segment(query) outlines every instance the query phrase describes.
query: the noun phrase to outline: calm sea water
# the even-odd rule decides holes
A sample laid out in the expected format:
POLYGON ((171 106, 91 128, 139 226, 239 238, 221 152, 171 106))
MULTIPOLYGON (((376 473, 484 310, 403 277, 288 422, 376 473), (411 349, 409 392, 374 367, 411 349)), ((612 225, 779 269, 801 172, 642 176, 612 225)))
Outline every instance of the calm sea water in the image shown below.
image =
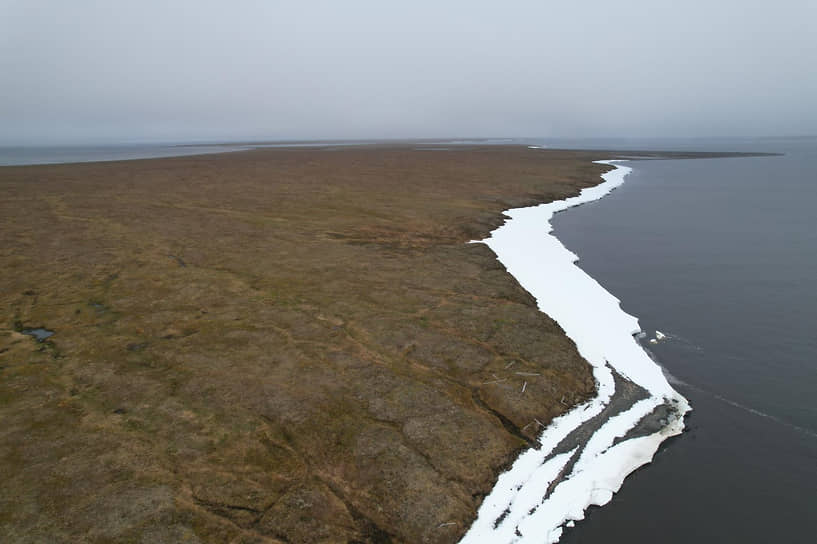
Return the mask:
MULTIPOLYGON (((719 149, 779 151, 787 154, 773 157, 628 162, 634 169, 623 186, 602 200, 563 212, 554 218, 555 235, 581 258, 579 265, 622 301, 622 309, 640 318, 641 327, 651 335, 657 329, 671 336, 666 342, 648 346, 661 364, 680 382, 675 387, 691 401, 694 411, 687 421, 689 431, 663 446, 654 463, 631 475, 610 505, 597 509, 562 538, 564 543, 816 542, 817 538, 817 144, 814 140, 719 143, 719 149)), ((693 142, 683 147, 701 149, 701 142, 693 142)))

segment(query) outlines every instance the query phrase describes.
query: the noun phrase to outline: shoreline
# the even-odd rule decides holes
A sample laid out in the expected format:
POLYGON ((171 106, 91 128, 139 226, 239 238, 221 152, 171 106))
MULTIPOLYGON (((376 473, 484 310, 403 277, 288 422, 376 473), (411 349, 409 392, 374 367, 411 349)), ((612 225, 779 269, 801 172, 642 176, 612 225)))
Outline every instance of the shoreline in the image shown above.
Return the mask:
MULTIPOLYGON (((2 418, 10 423, 0 445, 21 453, 5 459, 8 492, 21 497, 0 514, 14 516, 13 535, 61 533, 80 536, 102 531, 122 538, 148 530, 164 530, 168 514, 192 520, 179 529, 209 543, 251 534, 257 540, 281 534, 300 542, 308 531, 283 505, 307 501, 317 529, 337 540, 373 541, 384 533, 395 542, 458 542, 467 531, 498 479, 525 450, 537 444, 543 426, 597 395, 594 371, 572 341, 485 244, 467 244, 487 237, 503 223, 503 211, 576 197, 609 167, 591 162, 601 155, 624 159, 620 152, 531 150, 517 146, 467 147, 429 153, 410 147, 373 146, 327 152, 320 149, 270 149, 159 159, 0 168, 4 254, 3 302, 10 310, 0 336, 2 418), (94 509, 72 502, 43 505, 43 494, 78 495, 89 480, 95 482, 94 509), (117 500, 124 495, 151 504, 149 525, 117 500), (15 331, 43 326, 56 334, 42 345, 15 331), (105 467, 87 464, 103 442, 111 460, 105 467), (49 471, 71 466, 74 476, 54 484, 49 471), (99 513, 119 522, 99 527, 99 513), (122 480, 118 466, 134 475, 122 480), (152 486, 139 483, 150 473, 152 486)), ((604 408, 571 431, 551 451, 565 474, 580 464, 576 450, 611 417, 650 397, 646 390, 610 371, 616 394, 604 408)), ((653 434, 664 415, 661 406, 626 438, 653 434)), ((713 154, 655 153, 647 157, 702 158, 713 154)), ((548 492, 552 479, 545 479, 534 505, 548 492)), ((622 334, 626 337, 638 324, 633 318, 622 334)))
POLYGON ((482 241, 496 253, 498 260, 536 300, 538 308, 558 323, 593 369, 598 391, 595 398, 554 419, 541 435, 539 449, 531 449, 521 454, 510 469, 499 477, 496 485, 480 507, 477 518, 462 540, 462 544, 535 541, 558 542, 564 528, 584 518, 584 512, 590 505, 605 505, 620 488, 627 475, 651 461, 660 444, 666 439, 683 431, 685 414, 691 409, 687 401, 669 385, 661 369, 634 338, 640 331, 637 319, 621 310, 619 301, 576 265, 578 257, 567 249, 552 234, 550 220, 555 213, 601 198, 623 183, 631 168, 615 164, 622 161, 593 161, 617 167, 602 175, 602 183, 582 190, 579 196, 531 207, 511 209, 504 213, 509 219, 482 241), (531 236, 537 236, 537 247, 532 249, 519 241, 530 240, 531 236), (543 277, 542 261, 548 261, 548 278, 543 277))
MULTIPOLYGON (((552 147, 529 144, 527 138, 510 141, 490 139, 484 141, 459 139, 417 139, 412 140, 354 141, 274 142, 254 142, 187 143, 69 145, 38 146, 10 145, 0 146, 0 168, 28 166, 50 166, 80 164, 90 164, 202 157, 202 156, 269 150, 333 151, 357 149, 412 149, 416 151, 447 151, 491 147, 515 147, 529 149, 576 152, 590 151, 583 147, 552 147)), ((723 152, 715 151, 705 152, 646 150, 617 150, 597 150, 601 153, 610 152, 623 159, 649 160, 667 158, 721 158, 727 156, 748 156, 775 155, 775 153, 743 152, 723 152)))

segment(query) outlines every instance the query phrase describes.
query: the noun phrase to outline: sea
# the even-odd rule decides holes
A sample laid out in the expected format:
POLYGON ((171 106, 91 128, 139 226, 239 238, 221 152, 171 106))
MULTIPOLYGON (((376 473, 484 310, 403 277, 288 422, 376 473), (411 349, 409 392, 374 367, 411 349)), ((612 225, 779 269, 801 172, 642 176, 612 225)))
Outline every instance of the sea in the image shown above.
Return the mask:
MULTIPOLYGON (((625 140, 526 140, 516 142, 555 148, 599 149, 599 160, 612 158, 605 150, 732 151, 779 153, 771 156, 668 160, 631 160, 623 163, 633 168, 623 185, 602 199, 563 211, 553 218, 554 234, 580 258, 578 265, 617 298, 626 312, 639 317, 644 346, 694 408, 686 420, 687 432, 664 443, 652 463, 633 473, 608 505, 588 510, 586 519, 565 531, 560 542, 571 544, 731 542, 750 543, 811 543, 817 541, 817 138, 763 139, 625 140), (657 330, 666 337, 653 343, 657 330)), ((0 148, 0 164, 37 164, 159 157, 248 149, 243 145, 131 145, 59 148, 0 148)), ((437 145, 459 145, 454 140, 437 145)))
MULTIPOLYGON (((794 139, 594 142, 595 147, 620 149, 773 152, 781 155, 757 157, 626 161, 633 170, 621 186, 603 199, 558 213, 552 220, 555 236, 580 258, 578 265, 621 301, 622 309, 638 318, 646 335, 642 342, 692 406, 685 433, 664 443, 653 461, 629 477, 611 503, 588 511, 587 518, 564 532, 560 543, 689 543, 693 542, 786 543, 817 543, 817 139, 794 139), (667 336, 653 344, 657 331, 667 336)), ((570 147, 564 142, 542 142, 553 147, 570 147)))

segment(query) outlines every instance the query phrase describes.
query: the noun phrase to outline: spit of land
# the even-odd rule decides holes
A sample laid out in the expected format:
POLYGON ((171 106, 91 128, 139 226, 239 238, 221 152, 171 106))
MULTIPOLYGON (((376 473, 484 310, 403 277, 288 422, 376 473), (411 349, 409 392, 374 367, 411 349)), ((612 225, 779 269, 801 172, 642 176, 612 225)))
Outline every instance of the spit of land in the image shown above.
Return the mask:
POLYGON ((611 167, 592 163, 613 153, 546 150, 509 146, 478 146, 436 150, 408 145, 271 149, 177 158, 0 168, 0 482, 0 540, 8 542, 455 542, 465 533, 500 472, 535 441, 549 421, 596 394, 592 370, 558 326, 544 314, 484 244, 474 244, 503 222, 502 211, 575 195, 611 167))

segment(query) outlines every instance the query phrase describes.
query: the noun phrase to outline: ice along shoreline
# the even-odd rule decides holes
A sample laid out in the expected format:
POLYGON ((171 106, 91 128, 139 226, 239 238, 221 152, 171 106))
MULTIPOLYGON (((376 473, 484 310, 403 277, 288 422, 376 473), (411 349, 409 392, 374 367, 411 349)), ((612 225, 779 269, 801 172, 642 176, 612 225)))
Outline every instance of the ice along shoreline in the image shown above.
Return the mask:
POLYGON ((623 183, 631 168, 612 160, 595 162, 616 167, 602 176, 602 183, 584 190, 577 196, 532 207, 512 209, 505 212, 508 220, 482 241, 494 251, 498 259, 523 287, 535 297, 539 309, 555 320, 575 343, 580 354, 592 365, 598 393, 596 397, 553 420, 540 437, 540 447, 528 450, 519 456, 509 471, 500 475, 494 488, 480 507, 477 518, 460 544, 493 544, 532 542, 558 542, 564 527, 584 518, 584 512, 590 505, 605 505, 619 489, 627 475, 651 460, 662 441, 683 431, 683 415, 690 410, 688 402, 670 386, 660 368, 636 341, 635 336, 640 330, 637 318, 624 312, 618 300, 576 265, 578 256, 566 249, 552 233, 551 217, 560 211, 601 198, 623 183))

